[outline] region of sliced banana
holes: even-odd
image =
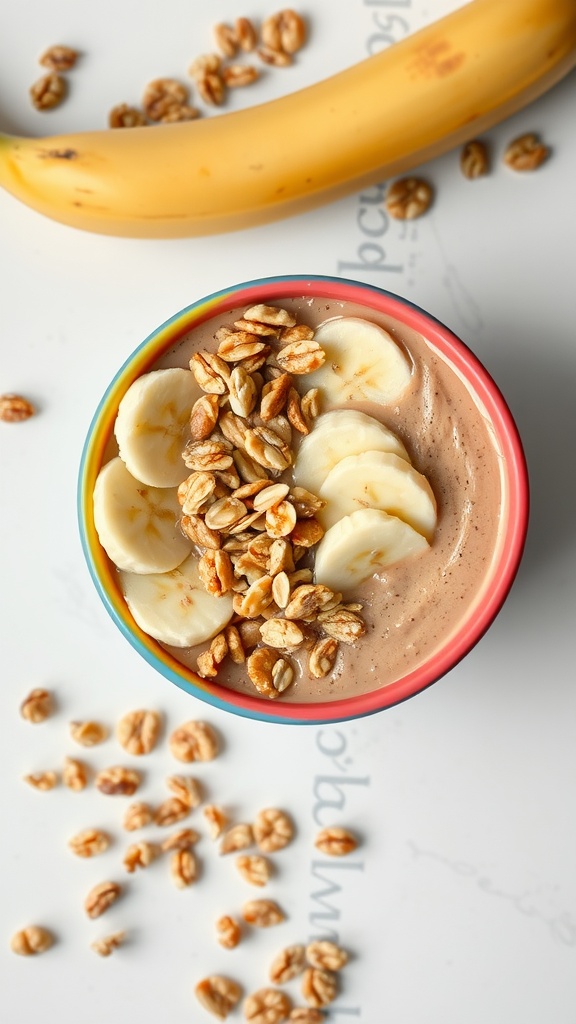
[[[317,387],[323,390],[325,399],[332,404],[340,405],[350,401],[369,401],[387,405],[397,400],[410,382],[412,369],[409,359],[390,334],[376,324],[360,318],[342,317],[327,321],[318,327],[314,337],[325,352],[326,356],[323,366],[306,377],[307,387]]]
[[[317,515],[326,530],[343,517],[361,508],[380,509],[403,520],[430,541],[436,524],[436,502],[431,488],[426,478],[407,462],[394,454],[377,451],[368,451],[362,454],[348,456],[337,463],[316,493],[326,501],[326,505]]]
[[[403,559],[420,553],[430,547],[427,540],[402,520],[379,509],[361,508],[342,518],[327,530],[317,548],[315,558],[315,581],[335,591],[345,593],[353,589],[377,573]]]
[[[168,645],[181,648],[194,646],[212,638],[228,623],[233,614],[232,598],[227,595],[216,597],[205,589],[199,575],[197,557],[192,553],[181,565],[169,572],[140,575],[128,572],[120,572],[120,583],[127,604],[133,617],[140,628],[155,639]]]
[[[145,485],[131,475],[120,457],[115,457],[101,469],[96,481],[93,498],[94,519],[100,542],[109,557],[119,569],[142,574],[170,571],[180,564],[190,552],[192,545],[177,526],[181,513],[176,488],[156,488]]]
[[[144,483],[157,487],[167,487],[178,486],[187,475],[187,470],[180,455],[190,435],[188,429],[192,406],[197,398],[202,394],[191,371],[180,368],[170,368],[150,372],[139,377],[130,387],[120,402],[114,429],[120,455],[132,475]]]
[[[313,492],[322,485],[328,474],[342,458],[370,450],[380,450],[393,453],[409,462],[408,454],[401,440],[391,431],[373,417],[359,411],[347,409],[335,409],[317,418],[310,434],[303,438],[298,450],[293,472],[296,484]]]

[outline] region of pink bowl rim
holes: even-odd
[[[151,333],[126,360],[107,389],[90,423],[80,465],[78,489],[78,515],[82,546],[92,579],[104,604],[119,629],[141,656],[166,678],[200,700],[240,716],[270,722],[290,724],[329,724],[363,717],[394,706],[423,691],[456,666],[480,640],[497,616],[514,582],[523,553],[529,517],[529,482],[523,447],[514,419],[498,386],[472,350],[444,324],[409,300],[374,285],[346,279],[319,275],[291,275],[253,280],[224,289],[185,307]],[[98,541],[92,514],[92,496],[94,484],[120,399],[134,379],[143,373],[192,326],[235,307],[305,295],[359,304],[397,319],[424,336],[467,382],[486,412],[501,450],[507,491],[507,514],[497,558],[492,565],[488,583],[482,596],[447,643],[427,661],[395,682],[364,694],[323,703],[285,703],[237,693],[223,686],[209,683],[183,667],[137,627],[129,613]]]

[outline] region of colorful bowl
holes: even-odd
[[[509,593],[521,559],[527,527],[529,498],[526,466],[520,438],[510,412],[496,384],[466,345],[433,317],[406,300],[376,287],[339,278],[286,276],[252,281],[217,292],[183,309],[152,333],[132,354],[117,373],[98,406],[87,435],[79,472],[78,513],[83,549],[94,584],[111,617],[133,648],[159,673],[192,696],[211,705],[248,718],[290,724],[320,724],[358,718],[392,706],[420,692],[451,670],[475,645],[493,621]],[[488,422],[502,454],[504,498],[499,548],[491,564],[488,585],[484,586],[482,600],[466,615],[450,641],[426,662],[393,683],[358,696],[321,703],[292,703],[244,695],[204,680],[180,664],[155,641],[140,630],[131,617],[117,583],[116,574],[99,543],[94,523],[92,493],[111,436],[119,402],[133,381],[151,368],[158,358],[193,327],[232,308],[304,295],[356,303],[397,319],[424,336],[467,383]]]

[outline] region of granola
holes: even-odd
[[[429,183],[420,178],[413,177],[399,179],[390,185],[386,193],[385,202],[387,211],[394,219],[414,219],[423,215],[430,208],[433,198],[433,191]]]
[[[185,888],[197,881],[198,875],[198,863],[196,857],[189,847],[174,850],[171,857],[170,864],[170,873],[173,881],[177,888]]]
[[[207,722],[191,720],[174,730],[169,738],[169,745],[171,753],[177,760],[187,763],[194,761],[208,761],[213,759],[217,756],[219,749],[218,737],[213,727]]]
[[[349,829],[341,827],[334,826],[323,828],[317,835],[314,842],[315,847],[322,853],[331,856],[346,856],[355,851],[358,845],[358,839]]]
[[[160,717],[157,712],[148,710],[136,710],[128,713],[122,717],[117,726],[116,734],[119,744],[130,754],[139,756],[150,753],[156,745],[160,728]]]
[[[69,841],[68,845],[72,852],[77,856],[84,858],[90,858],[106,851],[110,844],[110,838],[107,833],[99,829],[90,828],[83,830],[72,837]]]
[[[105,741],[108,736],[108,729],[102,724],[95,721],[90,720],[86,721],[74,721],[70,723],[70,733],[73,740],[82,746],[87,747],[91,747],[99,744]]]
[[[34,406],[24,397],[16,394],[9,393],[0,395],[0,421],[7,422],[21,422],[28,419],[34,415],[36,411]]]
[[[273,960],[269,970],[269,978],[275,984],[284,984],[291,980],[303,972],[306,966],[305,946],[301,944],[293,944],[282,949]]]
[[[135,770],[120,766],[114,766],[102,770],[97,773],[95,780],[96,788],[102,793],[106,795],[133,795],[139,787],[141,780],[141,774]]]
[[[225,1019],[238,1003],[242,995],[242,990],[239,984],[227,977],[220,975],[212,975],[197,982],[194,990],[197,999],[206,1010],[221,1020]]]
[[[128,873],[133,873],[138,869],[142,869],[148,867],[158,855],[158,849],[154,844],[146,841],[141,841],[130,845],[126,850],[123,859],[124,867]]]
[[[244,903],[242,910],[242,916],[245,922],[259,928],[265,928],[277,925],[285,920],[285,914],[279,906],[276,901],[269,899],[257,899]]]
[[[246,998],[243,1005],[244,1018],[252,1024],[279,1024],[287,1018],[291,1008],[291,1001],[287,994],[278,989],[270,988],[262,988]]]
[[[334,973],[314,967],[307,967],[303,973],[301,987],[302,994],[307,1003],[314,1008],[318,1008],[326,1006],[334,1000],[338,993],[338,976]]]
[[[42,688],[34,688],[26,697],[22,702],[20,706],[20,712],[23,718],[32,723],[37,724],[46,720],[53,712],[53,696],[49,690]]]
[[[87,914],[91,919],[95,919],[102,915],[112,904],[116,902],[121,895],[122,889],[118,883],[112,882],[103,882],[93,887],[89,892],[84,901],[84,907]]]
[[[113,933],[96,940],[91,943],[91,947],[100,957],[107,957],[111,955],[113,951],[120,947],[123,943],[126,936],[125,932],[122,931]]]
[[[242,932],[241,927],[238,921],[228,915],[223,915],[217,920],[215,925],[217,940],[220,945],[226,949],[233,949],[238,945],[242,937]]]
[[[285,847],[292,841],[294,834],[294,827],[292,821],[286,812],[276,808],[266,808],[259,811],[255,819],[253,828],[255,840],[260,850],[265,853],[277,852]]]
[[[13,952],[19,955],[26,956],[34,955],[42,953],[49,949],[54,943],[54,937],[46,928],[36,925],[31,925],[20,930],[13,935],[11,939],[10,945]]]
[[[272,866],[270,862],[267,858],[260,855],[241,855],[236,858],[235,863],[237,870],[241,876],[248,884],[259,887],[264,887],[268,882],[272,874]]]
[[[550,149],[542,143],[536,133],[529,132],[512,140],[507,147],[504,156],[504,163],[513,170],[519,172],[536,170],[550,155]]]

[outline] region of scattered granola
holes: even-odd
[[[215,925],[217,938],[218,943],[224,948],[229,949],[235,948],[241,940],[242,936],[241,926],[235,919],[228,915],[223,915],[217,920]]]
[[[123,824],[124,829],[128,831],[133,831],[138,830],[151,823],[154,819],[154,813],[150,805],[144,802],[134,802],[128,806],[124,815]]]
[[[331,856],[345,856],[355,851],[358,845],[358,838],[349,830],[342,827],[328,827],[322,829],[317,835],[314,844],[317,849],[322,853]]]
[[[52,71],[36,81],[30,88],[29,93],[31,101],[36,110],[43,111],[53,109],[61,104],[65,97],[67,92],[67,85],[65,79],[58,72]]]
[[[20,712],[23,718],[32,723],[37,724],[46,720],[53,712],[54,708],[53,695],[47,689],[41,688],[34,688],[26,697],[22,702],[20,706]]]
[[[142,110],[126,103],[119,103],[110,110],[108,117],[108,126],[113,129],[118,128],[126,128],[139,127],[147,125],[148,121]]]
[[[431,205],[433,197],[433,190],[429,183],[417,177],[408,177],[399,179],[391,184],[387,190],[385,198],[386,211],[395,219],[414,219],[424,214]]]
[[[171,753],[177,760],[187,763],[194,761],[209,761],[215,758],[219,751],[218,737],[213,727],[207,722],[191,720],[174,730],[169,738],[169,745]]]
[[[91,889],[85,899],[84,903],[84,907],[87,914],[91,919],[95,919],[102,915],[120,896],[122,891],[121,887],[118,883],[112,882],[104,882],[98,884]]]
[[[269,970],[269,978],[275,984],[284,984],[291,980],[303,972],[306,966],[305,946],[301,944],[293,944],[282,949],[273,960]]]
[[[0,421],[7,422],[21,422],[28,419],[34,415],[36,411],[35,407],[25,398],[21,395],[10,393],[0,395]]]
[[[262,988],[246,998],[243,1005],[244,1018],[252,1024],[278,1024],[287,1019],[292,1004],[288,995],[280,990],[272,988]]]
[[[76,759],[69,757],[65,757],[62,772],[62,781],[68,788],[75,792],[83,791],[86,787],[88,782],[88,768],[84,763]]]
[[[223,854],[240,851],[248,848],[254,844],[254,834],[252,825],[245,823],[239,823],[232,826],[225,831],[218,851]]]
[[[174,775],[167,778],[167,785],[170,790],[180,801],[191,809],[197,808],[202,800],[202,791],[201,786],[198,780],[190,776],[178,775]]]
[[[159,734],[161,722],[160,716],[157,712],[148,710],[136,710],[128,713],[121,718],[117,726],[116,733],[119,744],[130,754],[138,756],[150,753],[156,745]]]
[[[268,882],[272,874],[272,864],[266,857],[259,855],[241,855],[236,858],[235,863],[237,870],[241,876],[248,884],[259,887],[264,887]]]
[[[134,794],[140,785],[141,779],[140,773],[133,769],[126,768],[121,766],[114,766],[102,770],[97,773],[95,780],[96,788],[102,793],[106,795],[126,795],[130,796]]]
[[[126,933],[121,931],[100,938],[91,943],[91,947],[96,953],[102,957],[108,957],[125,941]]]
[[[265,928],[279,924],[285,920],[285,914],[279,906],[276,901],[269,899],[257,899],[244,903],[242,910],[242,916],[245,922],[256,927]]]
[[[275,808],[267,808],[259,811],[255,819],[253,827],[255,841],[261,851],[265,853],[271,853],[276,852],[288,845],[292,841],[294,834],[294,827],[292,821],[286,812]]]
[[[305,959],[310,966],[324,970],[335,971],[341,970],[348,962],[348,953],[335,943],[329,940],[317,940],[308,944],[305,949]]]
[[[88,721],[74,721],[70,723],[70,733],[73,740],[84,747],[91,747],[99,744],[105,741],[108,736],[108,728],[101,723],[90,720]]]
[[[541,142],[537,134],[530,132],[516,138],[507,146],[504,156],[504,163],[513,170],[519,172],[535,170],[550,156],[550,149]]]
[[[170,873],[173,881],[177,888],[184,888],[189,886],[196,882],[198,877],[198,862],[193,852],[188,847],[183,849],[177,849],[173,852],[170,863]]]
[[[304,998],[311,1007],[318,1008],[326,1006],[334,1000],[338,993],[338,976],[332,972],[312,967],[307,967],[304,972],[302,978],[301,990]]]
[[[162,827],[171,826],[187,817],[190,813],[190,805],[179,798],[175,796],[165,800],[157,809],[154,815],[154,820],[155,824]]]
[[[479,140],[472,140],[463,147],[460,154],[460,168],[463,174],[466,178],[471,180],[486,175],[489,170],[489,165],[488,152],[486,144]]]
[[[61,44],[55,44],[45,50],[39,59],[39,64],[53,71],[62,72],[66,72],[72,69],[75,65],[79,56],[78,52],[69,46]]]
[[[310,1007],[305,1007],[303,1008],[293,1008],[289,1016],[289,1020],[293,1022],[298,1022],[298,1024],[322,1024],[326,1019],[321,1010]]]
[[[133,873],[138,869],[142,869],[148,867],[158,855],[158,848],[152,843],[146,841],[142,841],[130,845],[124,853],[123,863],[128,873]]]
[[[106,851],[110,844],[110,838],[107,833],[99,829],[90,828],[83,830],[72,837],[69,841],[68,845],[72,852],[77,856],[84,858],[90,858]]]
[[[211,975],[197,983],[194,990],[196,997],[203,1007],[219,1019],[224,1020],[237,1004],[242,996],[242,989],[236,982],[224,976],[218,975]]]
[[[49,770],[40,772],[31,773],[24,776],[24,781],[34,788],[40,791],[48,791],[53,789],[58,783],[58,776],[56,772]]]
[[[188,849],[194,845],[200,840],[200,834],[191,828],[182,828],[166,838],[161,845],[162,852],[167,852],[179,850],[184,850]]]
[[[160,78],[152,81],[147,85],[142,100],[142,108],[149,119],[156,122],[161,121],[167,114],[187,103],[189,91],[186,85],[172,78]]]
[[[13,935],[10,942],[11,950],[18,955],[27,956],[39,954],[44,952],[52,946],[54,942],[54,936],[46,928],[35,925],[31,925],[20,930]]]
[[[203,809],[203,814],[209,828],[212,839],[219,838],[228,824],[228,818],[223,809],[213,804],[208,804]]]

